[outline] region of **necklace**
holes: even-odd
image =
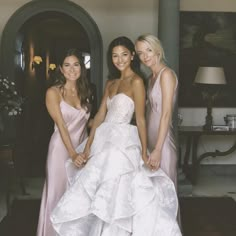
[[[73,88],[71,90],[71,96],[74,96],[72,97],[76,96],[76,90],[77,89]]]
[[[65,95],[75,97],[77,93],[76,88],[68,88],[64,87],[65,91]]]

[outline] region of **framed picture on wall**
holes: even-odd
[[[215,107],[236,107],[236,13],[226,12],[194,12],[180,11],[180,35],[179,86],[179,107],[205,107],[206,103],[203,98],[200,88],[193,84],[198,68],[202,66],[206,66],[223,67],[224,69],[227,84],[222,87],[212,106]]]

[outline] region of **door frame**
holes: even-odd
[[[78,5],[67,0],[52,0],[42,1],[36,0],[28,3],[19,8],[9,19],[5,26],[2,34],[0,50],[0,67],[2,75],[6,77],[11,81],[15,80],[15,57],[15,49],[16,39],[17,35],[23,24],[39,13],[43,13],[48,11],[59,12],[69,16],[75,19],[78,23],[82,25],[88,36],[90,45],[91,59],[90,63],[91,65],[91,72],[90,70],[91,81],[96,85],[97,91],[97,96],[99,101],[102,95],[103,85],[103,57],[102,52],[103,46],[101,34],[96,23],[88,13],[82,8]]]

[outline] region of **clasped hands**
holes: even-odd
[[[161,151],[156,149],[154,149],[151,153],[150,155],[145,158],[147,160],[145,161],[144,161],[146,165],[151,171],[155,171],[159,169],[161,160]]]
[[[83,152],[79,153],[75,153],[77,154],[73,156],[72,159],[73,162],[76,167],[80,168],[84,166],[87,162],[88,158],[88,154],[85,152],[81,153]]]
[[[143,159],[146,165],[151,171],[155,171],[159,169],[161,160],[161,151],[156,149],[154,149],[149,156],[145,155],[144,154]],[[85,165],[87,162],[89,155],[89,151],[85,151],[82,153],[76,153],[72,158],[74,164],[79,168]]]

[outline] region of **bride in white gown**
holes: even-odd
[[[173,182],[167,176],[162,170],[152,171],[152,163],[149,163],[146,151],[146,130],[144,117],[145,109],[145,90],[142,79],[135,72],[135,66],[139,65],[134,52],[134,45],[127,37],[119,37],[112,41],[109,47],[108,56],[111,61],[109,69],[111,77],[120,79],[108,80],[100,108],[95,118],[89,138],[80,145],[77,150],[81,152],[81,162],[75,164],[78,166],[87,161],[85,165],[79,169],[71,162],[66,163],[69,182],[68,188],[51,215],[52,224],[58,235],[65,236],[161,236],[180,236],[181,234],[176,218],[178,206],[178,201]],[[137,127],[130,124],[134,113],[135,113]]]

